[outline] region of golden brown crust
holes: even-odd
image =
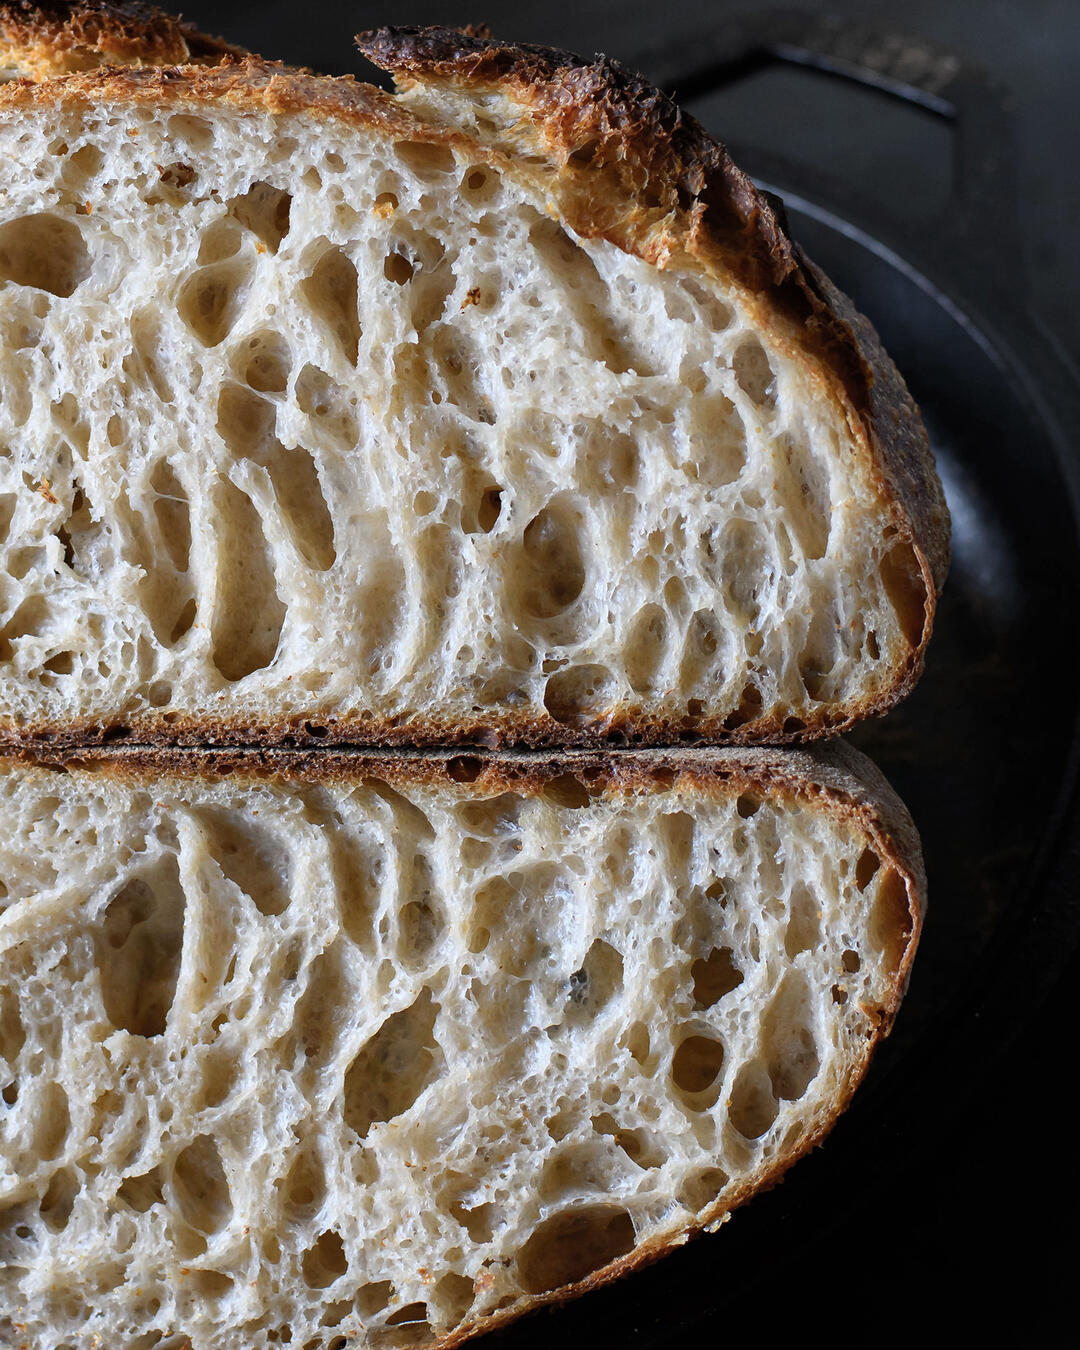
[[[592,796],[670,790],[738,797],[747,792],[772,800],[809,802],[866,832],[885,866],[893,868],[903,887],[902,901],[894,911],[897,964],[889,996],[880,1008],[867,1009],[872,1029],[831,1110],[796,1145],[765,1163],[733,1195],[705,1210],[677,1233],[648,1242],[578,1283],[528,1299],[514,1307],[459,1327],[431,1350],[448,1350],[537,1306],[564,1302],[654,1261],[675,1246],[724,1221],[732,1211],[754,1195],[777,1184],[792,1165],[822,1141],[846,1107],[865,1074],[877,1045],[890,1031],[908,981],[925,907],[925,876],[918,836],[906,809],[871,762],[841,742],[799,751],[753,749],[734,751],[669,750],[640,753],[579,751],[508,756],[350,751],[88,749],[77,758],[60,755],[37,761],[25,752],[17,757],[22,764],[38,762],[62,771],[80,767],[130,780],[229,776],[283,780],[294,785],[317,782],[352,782],[373,776],[401,787],[459,785],[458,790],[481,797],[509,791],[536,796],[569,772]]]
[[[239,56],[243,50],[203,33],[194,26],[147,4],[102,0],[55,0],[8,0],[0,5],[0,67],[8,78],[25,78],[38,81],[105,66],[177,65],[181,64],[214,65],[228,55]]]

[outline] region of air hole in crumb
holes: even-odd
[[[766,1065],[774,1097],[783,1100],[797,1100],[803,1096],[821,1066],[810,1025],[810,994],[808,982],[801,972],[788,970],[766,1012],[762,1027],[762,1041],[765,1049]]]
[[[176,474],[166,459],[161,459],[155,465],[150,478],[150,485],[156,495],[154,501],[154,513],[160,537],[170,562],[177,572],[187,572],[191,541],[190,510],[188,498]]]
[[[163,1034],[175,993],[183,938],[186,901],[176,856],[167,852],[148,870],[128,880],[110,901],[95,937],[95,951],[106,1015],[115,1027],[149,1038]]]
[[[272,556],[257,509],[249,497],[230,481],[222,478],[217,485],[218,545],[231,556],[244,559],[244,566],[221,570],[211,626],[211,660],[225,680],[236,682],[269,665],[275,656],[285,617],[285,607],[278,596]]]
[[[62,1168],[53,1174],[45,1193],[40,1202],[39,1211],[48,1228],[54,1232],[62,1231],[68,1223],[79,1188],[79,1182],[73,1170],[69,1168]]]
[[[544,290],[555,293],[578,319],[591,357],[604,363],[613,374],[623,374],[630,371],[642,376],[657,375],[657,370],[644,346],[638,342],[634,326],[618,322],[614,319],[611,293],[587,249],[575,241],[560,223],[545,216],[537,216],[529,231],[529,239],[542,269]]]
[[[174,401],[175,394],[169,374],[173,354],[171,341],[159,316],[147,309],[141,309],[132,316],[131,325],[132,353],[130,357],[124,360],[123,367],[126,374],[134,374],[137,368],[141,369],[154,393],[163,403],[170,404]]]
[[[736,802],[736,809],[739,816],[743,818],[748,818],[754,815],[759,809],[761,805],[760,799],[753,794],[743,793],[738,798]]]
[[[30,636],[39,636],[48,621],[48,609],[42,596],[32,594],[22,601],[5,625],[0,630],[0,663],[12,661],[15,655],[15,644],[19,639]]]
[[[576,165],[583,166],[590,165],[597,155],[600,149],[600,141],[594,138],[582,144],[570,153],[569,160]]]
[[[544,1293],[579,1281],[633,1249],[635,1238],[633,1222],[626,1209],[596,1205],[561,1212],[543,1221],[533,1232],[518,1252],[517,1267],[522,1287],[530,1294]]]
[[[212,264],[196,271],[184,283],[178,295],[178,309],[182,319],[204,347],[213,348],[222,342],[236,322],[251,280],[251,267],[246,261],[235,259]]]
[[[70,675],[74,668],[74,652],[67,651],[58,653],[43,663],[43,669],[57,675]]]
[[[793,887],[789,904],[789,915],[785,938],[785,953],[792,958],[806,950],[812,950],[820,940],[820,925],[821,913],[819,904],[804,883],[800,882]]]
[[[338,248],[328,248],[321,256],[312,273],[302,284],[302,291],[320,321],[336,339],[342,354],[351,365],[355,366],[358,359],[358,345],[362,332],[358,314],[358,284],[356,268],[351,259]]]
[[[440,1006],[432,1000],[431,990],[425,988],[410,1007],[388,1018],[357,1055],[345,1075],[344,1120],[359,1138],[366,1138],[373,1124],[391,1120],[408,1110],[437,1073],[443,1057],[432,1032]]]
[[[197,260],[198,266],[204,266],[234,257],[240,249],[243,241],[243,234],[237,223],[230,218],[223,218],[206,227],[201,237]]]
[[[592,800],[589,791],[576,775],[569,773],[550,779],[543,788],[543,797],[561,807],[572,809],[581,809],[589,806]]]
[[[342,1239],[338,1233],[333,1231],[324,1231],[309,1250],[305,1252],[302,1262],[302,1269],[305,1282],[312,1288],[326,1288],[348,1270],[348,1263]]]
[[[647,1026],[640,1022],[633,1022],[624,1037],[626,1047],[634,1060],[640,1065],[644,1065],[649,1058],[650,1050],[650,1035]]]
[[[163,1202],[163,1179],[161,1166],[156,1166],[145,1174],[124,1178],[117,1191],[118,1198],[137,1212],[146,1213],[153,1205]]]
[[[694,1000],[697,1007],[702,1009],[710,1007],[741,984],[744,978],[743,974],[734,963],[732,950],[729,946],[712,949],[707,957],[695,960],[690,969],[694,984]]]
[[[221,868],[224,875],[250,897],[260,913],[269,916],[282,914],[289,904],[290,856],[268,829],[251,821],[245,813],[217,807],[206,807],[199,815],[206,834],[207,849]]]
[[[427,1312],[427,1305],[422,1302],[414,1302],[403,1307],[386,1319],[385,1326],[408,1326],[422,1324],[428,1329],[426,1324]]]
[[[408,967],[414,969],[422,965],[431,953],[442,934],[444,926],[442,919],[435,906],[426,899],[411,901],[404,905],[399,915],[399,958]],[[430,867],[424,859],[425,873],[430,883]],[[430,895],[430,884],[425,889]]]
[[[634,692],[641,695],[649,695],[654,691],[660,667],[666,647],[667,631],[667,615],[660,605],[651,604],[641,608],[631,626],[625,649],[625,666],[627,678]]]
[[[927,600],[926,585],[913,547],[909,544],[901,542],[895,545],[881,562],[881,575],[887,596],[895,612],[905,638],[912,647],[917,647],[922,639],[926,622]]]
[[[860,891],[865,891],[880,867],[880,859],[875,851],[868,847],[863,850],[856,864],[855,875],[856,885]]]
[[[483,764],[480,759],[470,756],[456,756],[447,761],[446,767],[448,775],[453,781],[467,783],[476,781],[483,769]]]
[[[772,390],[774,376],[768,357],[760,343],[755,339],[745,340],[737,349],[733,359],[733,369],[737,382],[753,403],[759,406],[771,406],[774,401]]]
[[[198,1269],[191,1271],[189,1279],[190,1288],[200,1298],[214,1300],[223,1298],[234,1289],[234,1282],[232,1278],[222,1272]]]
[[[218,1232],[227,1222],[232,1215],[232,1202],[228,1183],[216,1144],[207,1134],[197,1138],[180,1153],[173,1166],[172,1189],[177,1205],[183,1217],[192,1228],[199,1232],[207,1234]]]
[[[457,164],[452,152],[446,145],[416,141],[400,141],[395,143],[394,150],[409,170],[421,178],[427,180],[452,172]]]
[[[178,114],[169,118],[168,131],[171,137],[194,149],[206,150],[214,143],[214,130],[212,125],[207,119],[189,114]]]
[[[241,225],[256,235],[273,254],[277,253],[282,240],[289,230],[292,198],[288,193],[262,181],[257,181],[243,194],[229,201],[229,211]]]
[[[672,1078],[677,1088],[684,1094],[695,1096],[705,1092],[713,1085],[721,1071],[724,1060],[724,1047],[718,1040],[695,1035],[686,1038],[679,1044],[672,1058]]]
[[[581,725],[609,711],[614,697],[614,682],[610,671],[605,667],[597,665],[572,666],[550,676],[545,687],[544,707],[555,720],[565,724]]]
[[[229,382],[222,385],[218,398],[217,430],[226,444],[235,454],[255,457],[267,449],[272,438],[276,422],[276,407],[271,401],[261,397],[245,386]]]
[[[452,1324],[456,1324],[462,1320],[474,1301],[475,1295],[475,1288],[473,1280],[456,1272],[451,1271],[440,1279],[434,1286],[434,1299]]]
[[[747,1139],[758,1139],[770,1128],[776,1118],[779,1108],[772,1089],[772,1084],[764,1065],[760,1060],[755,1060],[741,1068],[735,1080],[729,1101],[729,1118],[735,1129]]]
[[[724,720],[724,728],[729,731],[735,730],[745,725],[760,716],[762,708],[762,696],[760,691],[752,682],[744,685],[739,704]]]
[[[85,185],[88,180],[96,176],[104,164],[104,154],[95,144],[87,143],[70,155],[63,169],[63,177],[74,185]]]
[[[851,949],[846,949],[842,955],[842,962],[844,970],[849,973],[854,973],[860,970],[861,963],[860,958],[857,952]]]
[[[475,512],[475,519],[467,521],[463,518],[463,527],[466,533],[490,533],[499,519],[501,513],[503,489],[496,484],[490,484],[481,490]]]
[[[400,286],[407,284],[414,277],[415,269],[411,261],[402,253],[395,251],[388,254],[384,261],[383,271],[385,278]]]
[[[175,645],[193,626],[197,610],[197,605],[195,599],[191,598],[185,604],[178,616],[169,638],[169,645]]]
[[[90,256],[81,232],[74,223],[49,213],[40,213],[13,219],[0,227],[0,279],[49,292],[59,297],[68,297],[91,272]]]
[[[361,1316],[370,1318],[387,1307],[394,1294],[394,1287],[392,1282],[385,1281],[371,1282],[361,1286],[356,1295],[356,1307]]]
[[[460,1173],[452,1172],[447,1175],[448,1188],[443,1198],[448,1213],[468,1232],[471,1241],[475,1244],[482,1244],[491,1241],[497,1221],[502,1217],[498,1208],[491,1202],[467,1203],[475,1199],[470,1182]]]
[[[500,185],[500,178],[497,172],[488,167],[472,166],[466,172],[462,180],[462,188],[471,200],[479,203],[489,201],[496,193]]]
[[[568,983],[567,1021],[571,1024],[580,1024],[593,1019],[611,1000],[622,986],[624,969],[622,956],[612,945],[598,937],[590,945],[581,967],[570,975]]]
[[[311,453],[301,445],[289,450],[275,440],[266,454],[257,458],[270,475],[278,505],[284,515],[297,548],[307,563],[316,570],[327,571],[337,559],[333,520],[322,487],[317,465]]]
[[[352,449],[359,434],[352,401],[343,386],[319,368],[306,363],[297,377],[295,388],[297,404],[302,412],[316,420],[319,431],[328,431],[343,449]]]
[[[879,882],[871,916],[870,939],[883,953],[887,969],[892,973],[898,970],[907,952],[912,933],[913,924],[907,887],[901,875],[895,868],[888,867]]]
[[[683,1183],[678,1193],[678,1199],[687,1209],[696,1214],[712,1203],[728,1183],[729,1178],[726,1172],[718,1168],[705,1168],[690,1175]]]
[[[260,392],[284,392],[287,386],[291,362],[291,354],[287,343],[281,335],[271,330],[263,330],[248,337],[239,349],[244,381],[253,389]]]

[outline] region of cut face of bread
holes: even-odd
[[[0,793],[0,1341],[18,1327],[17,1345],[144,1344],[186,1336],[193,1350],[255,1350],[273,1343],[410,1346],[455,1340],[540,1302],[599,1283],[710,1226],[819,1140],[847,1101],[900,1000],[921,922],[922,870],[909,819],[863,760],[765,753],[497,760],[312,756],[294,767],[280,751],[273,772],[239,756],[108,757],[65,773],[8,763]]]
[[[822,734],[894,703],[917,677],[945,564],[947,521],[918,415],[866,326],[790,246],[772,211],[715,145],[653,93],[654,122],[616,146],[613,108],[644,108],[647,91],[614,67],[572,68],[533,54],[529,80],[502,69],[485,84],[460,77],[465,59],[426,66],[408,42],[383,37],[368,47],[385,65],[407,61],[408,98],[251,61],[180,72],[118,71],[0,88],[1,156],[0,237],[0,737],[80,740],[98,733],[178,740],[551,743],[606,739],[669,743],[681,736],[780,740]],[[578,94],[548,108],[562,82]]]

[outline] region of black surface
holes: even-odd
[[[187,16],[242,43],[334,71],[355,69],[347,34],[378,23],[486,19],[503,35],[613,54],[684,90],[695,113],[737,150],[749,168],[788,196],[795,235],[874,320],[925,411],[955,516],[954,562],[925,679],[904,709],[858,736],[907,799],[925,838],[932,908],[908,1003],[868,1082],[824,1149],[800,1164],[783,1186],[734,1217],[728,1227],[623,1284],[555,1314],[539,1314],[487,1343],[509,1349],[551,1344],[660,1347],[817,1327],[824,1336],[865,1334],[908,1337],[942,1312],[963,1318],[969,1332],[1022,1315],[1032,1336],[1067,1299],[1075,1246],[1069,1215],[1080,1195],[1070,1124],[1072,990],[1079,987],[1074,886],[1080,847],[1067,770],[1074,743],[1077,691],[1072,655],[1078,598],[1076,392],[1065,364],[1080,332],[1075,303],[1080,270],[1069,249],[1079,211],[1077,102],[1071,91],[1080,34],[1080,6],[1061,0],[942,4],[834,3],[827,8],[959,48],[961,79],[936,112],[823,74],[754,58],[741,71],[715,62],[708,44],[731,42],[730,15],[753,6],[666,4],[488,6],[486,14],[440,3],[309,8],[298,26],[295,5],[186,5]],[[972,62],[997,70],[986,82]]]

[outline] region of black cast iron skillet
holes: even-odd
[[[907,1000],[862,1089],[822,1150],[798,1164],[781,1187],[734,1214],[729,1224],[622,1282],[558,1310],[543,1310],[485,1341],[504,1350],[530,1350],[553,1343],[632,1350],[719,1342],[796,1324],[838,1334],[872,1305],[878,1312],[876,1337],[896,1316],[898,1329],[944,1289],[964,1303],[965,1274],[991,1250],[1019,1251],[1037,1241],[1023,1188],[1059,1184],[1061,1140],[1039,1161],[1039,1138],[1067,1081],[1031,1081],[1028,1072],[1054,1065],[1054,1040],[1067,1056],[1068,1029],[1054,1024],[1071,999],[1061,983],[1080,943],[1080,809],[1076,789],[1080,699],[1072,659],[1080,596],[1080,387],[1066,360],[1026,310],[1016,207],[1013,139],[1006,90],[947,51],[841,20],[773,12],[745,17],[633,62],[709,126],[709,94],[757,66],[782,61],[861,83],[942,118],[953,129],[954,189],[940,217],[914,232],[843,180],[832,181],[750,145],[732,146],[736,161],[784,199],[793,236],[873,321],[923,410],[953,516],[953,558],[924,679],[904,707],[851,737],[879,764],[908,804],[922,833],[930,885],[928,921]],[[984,1309],[999,1300],[990,1277],[975,1298]]]

